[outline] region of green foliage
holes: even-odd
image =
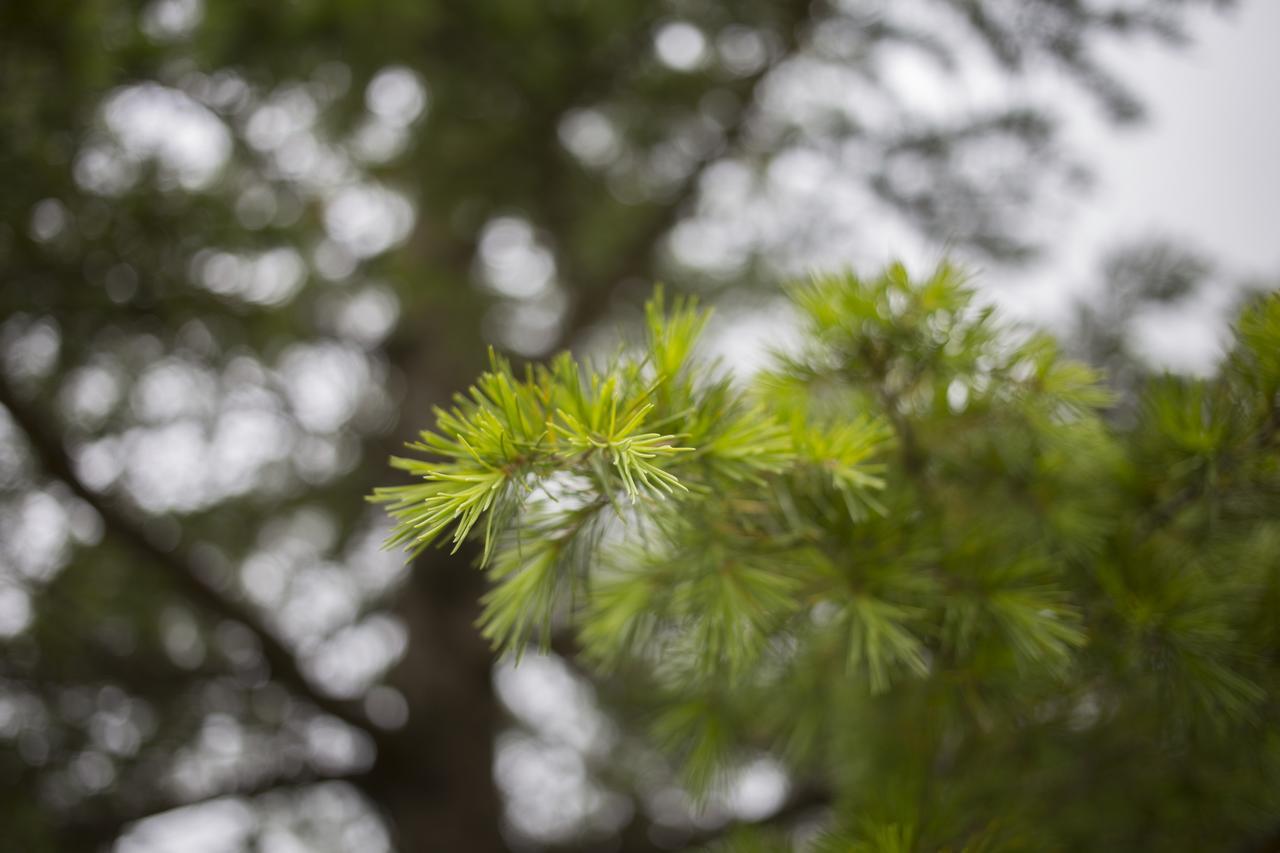
[[[398,522],[393,542],[413,548],[480,535],[492,586],[481,621],[496,646],[519,655],[533,633],[578,644],[584,664],[645,679],[655,742],[682,763],[684,782],[696,797],[711,796],[743,756],[762,748],[786,763],[794,781],[828,790],[831,813],[817,850],[1192,849],[1212,832],[1257,831],[1280,775],[1276,753],[1249,754],[1276,709],[1280,464],[1277,460],[1280,295],[1249,306],[1223,375],[1207,380],[1164,379],[1151,383],[1133,427],[1107,422],[1110,394],[1092,369],[1062,357],[1053,340],[1000,322],[952,268],[945,266],[918,282],[897,266],[872,279],[825,275],[792,290],[805,342],[744,386],[694,351],[707,317],[691,303],[649,303],[645,345],[593,371],[563,356],[518,378],[502,359],[412,447],[428,458],[395,461],[423,482],[378,490]],[[735,849],[772,849],[782,836],[743,828]],[[1204,786],[1238,768],[1230,808]]]

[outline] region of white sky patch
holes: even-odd
[[[25,630],[31,622],[32,614],[30,597],[24,590],[17,586],[0,582],[0,638],[10,638]]]
[[[516,299],[532,298],[543,292],[551,282],[556,268],[552,254],[539,243],[532,228],[526,220],[516,217],[499,217],[486,224],[481,236],[479,246],[485,281],[495,290],[505,296]]]
[[[43,317],[35,319],[23,314],[16,314],[0,325],[0,362],[8,374],[24,378],[35,379],[45,377],[57,364],[62,338],[57,326],[52,319]]]
[[[740,25],[731,25],[720,31],[716,38],[716,49],[721,64],[731,73],[742,77],[758,72],[769,59],[769,50],[764,38],[756,31]]]
[[[245,129],[245,137],[251,146],[261,151],[273,151],[281,148],[287,143],[302,135],[307,135],[315,123],[319,108],[313,96],[302,85],[291,85],[280,88],[263,104],[254,111]]]
[[[156,0],[147,7],[142,14],[141,27],[144,33],[156,41],[171,41],[183,38],[191,34],[203,19],[204,11],[202,0]]]
[[[413,206],[404,195],[376,184],[356,184],[339,189],[330,196],[325,206],[324,219],[326,230],[331,238],[358,258],[368,258],[382,253],[403,241],[409,235],[415,220]]]
[[[355,415],[364,391],[373,382],[368,363],[363,353],[356,348],[335,343],[324,342],[315,344],[295,344],[288,348],[281,359],[279,371],[295,415],[303,427],[316,433],[328,433],[339,429]]]
[[[48,242],[53,240],[63,233],[70,221],[66,208],[61,202],[55,199],[45,199],[35,205],[32,211],[30,227],[30,235],[39,242]]]
[[[163,175],[189,191],[201,190],[211,184],[227,161],[231,151],[231,136],[225,124],[210,110],[181,91],[153,83],[145,83],[119,90],[108,98],[103,109],[104,123],[115,141],[114,145],[90,145],[77,165],[77,180],[88,189],[112,194],[130,187],[129,175],[142,160],[153,159],[161,166]]]
[[[373,78],[366,89],[365,102],[369,111],[381,121],[394,127],[406,127],[420,117],[428,106],[428,95],[425,85],[419,76],[411,70],[402,66],[393,66],[382,70]]]
[[[1096,189],[1073,209],[1075,214],[1058,223],[1046,257],[1033,269],[984,279],[999,304],[1019,315],[1060,328],[1074,300],[1099,292],[1101,257],[1118,244],[1151,236],[1173,238],[1223,264],[1219,281],[1248,276],[1280,278],[1280,136],[1280,113],[1265,100],[1280,77],[1280,54],[1274,50],[1274,34],[1280,31],[1280,5],[1270,0],[1246,0],[1232,11],[1194,14],[1190,24],[1191,44],[1179,49],[1153,43],[1119,43],[1106,53],[1105,61],[1132,86],[1148,110],[1149,122],[1135,129],[1117,129],[1101,122],[1086,98],[1064,96],[1065,128],[1097,174]],[[1185,318],[1168,313],[1139,322],[1139,347],[1156,365],[1203,373],[1219,354],[1226,320],[1217,313],[1200,314],[1201,305],[1189,305]]]
[[[727,804],[739,818],[750,821],[764,818],[774,813],[783,803],[790,788],[788,777],[780,764],[767,756],[761,756],[741,769],[731,783],[727,796]]]
[[[212,372],[195,364],[178,359],[166,359],[147,368],[135,383],[131,393],[131,404],[143,421],[154,422],[171,420],[186,416],[195,417],[211,414],[217,391],[217,378]]]
[[[10,505],[0,517],[0,549],[7,565],[15,568],[20,576],[28,580],[47,581],[65,564],[69,556],[69,519],[66,509],[58,499],[48,492],[35,491],[27,494]]]
[[[320,644],[309,662],[309,669],[332,694],[353,699],[361,697],[384,672],[399,660],[407,646],[408,636],[403,624],[387,615],[378,614],[357,623],[340,628]]]
[[[227,798],[195,806],[175,810],[143,820],[130,828],[116,843],[113,853],[233,853],[244,849],[257,822],[252,810],[241,800]]]
[[[400,314],[399,300],[391,288],[379,285],[369,285],[358,290],[342,301],[335,309],[334,325],[339,334],[369,349],[377,346],[389,334]]]
[[[218,418],[209,443],[209,487],[214,495],[240,494],[251,489],[266,466],[283,459],[289,454],[294,442],[292,424],[273,408],[227,408]]]
[[[622,148],[618,134],[613,124],[604,113],[593,109],[576,109],[567,113],[558,125],[558,136],[563,146],[586,165],[598,168],[613,162],[621,152]]]
[[[596,707],[591,689],[574,676],[559,658],[550,654],[538,655],[525,655],[518,666],[506,658],[495,667],[494,682],[499,696],[506,705],[544,739],[584,752],[602,748],[609,738],[607,726]]]
[[[1230,343],[1229,324],[1235,319],[1231,312],[1231,293],[1228,288],[1210,286],[1195,294],[1183,305],[1154,307],[1134,319],[1134,345],[1139,355],[1154,366],[1194,375],[1207,375],[1225,354]]]
[[[793,305],[779,298],[764,311],[754,307],[747,310],[737,311],[728,306],[720,308],[714,315],[706,333],[705,346],[710,355],[720,358],[739,380],[746,380],[772,363],[773,353],[794,351],[803,340],[799,317]]]
[[[300,254],[292,247],[279,247],[256,254],[240,254],[224,251],[203,250],[197,254],[192,263],[193,275],[197,282],[209,290],[220,295],[236,298],[252,304],[268,306],[284,304],[294,297],[305,283],[307,268]]]
[[[655,51],[660,61],[672,69],[680,71],[692,71],[699,67],[707,58],[707,40],[702,31],[692,24],[682,21],[674,21],[662,25],[657,31],[654,38]]]

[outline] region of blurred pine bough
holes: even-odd
[[[793,794],[789,815],[822,851],[1126,849],[1127,840],[1158,840],[1158,850],[1215,849],[1264,834],[1280,810],[1280,452],[1280,293],[1254,301],[1238,321],[1234,351],[1213,379],[1162,378],[1145,388],[1137,424],[1116,426],[1105,417],[1109,399],[1094,370],[1061,356],[1053,340],[1000,322],[950,266],[919,282],[897,266],[874,278],[824,276],[791,290],[806,342],[743,387],[693,352],[708,317],[689,301],[650,301],[644,345],[592,370],[567,355],[518,375],[501,358],[412,448],[425,457],[393,460],[418,481],[376,492],[398,522],[393,542],[414,549],[479,536],[491,585],[481,623],[495,646],[519,656],[532,639],[570,652],[651,723],[652,736],[683,764],[688,789],[704,797],[732,770],[764,751],[786,764]],[[784,826],[744,826],[717,842],[732,850],[791,849]]]

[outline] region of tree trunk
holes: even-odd
[[[406,725],[387,739],[370,774],[371,792],[384,810],[397,849],[402,853],[451,852],[497,853],[507,849],[500,832],[501,803],[493,777],[494,741],[502,718],[492,686],[492,651],[475,626],[485,585],[484,574],[473,566],[477,553],[468,543],[455,554],[432,547],[415,561],[395,608],[409,635],[405,654],[388,680],[407,699],[409,715]],[[398,424],[391,434],[393,454],[435,420],[431,409],[472,378],[483,363],[477,346],[479,318],[419,305],[417,315],[404,325],[399,364],[406,386]]]
[[[398,608],[411,637],[404,657],[391,681],[404,694],[409,706],[409,720],[394,740],[395,754],[379,755],[375,775],[400,853],[434,851],[469,851],[493,853],[507,849],[500,833],[501,806],[492,773],[494,740],[500,716],[491,684],[491,651],[474,626],[484,575],[470,565],[470,552],[447,558],[435,551],[418,560]]]

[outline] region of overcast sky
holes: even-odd
[[[1110,56],[1111,64],[1137,91],[1150,113],[1147,123],[1126,130],[1106,127],[1085,112],[1071,123],[1071,133],[1096,170],[1097,186],[1066,218],[1050,252],[1036,269],[1001,288],[1008,302],[1041,319],[1059,318],[1072,295],[1096,287],[1099,256],[1113,244],[1150,235],[1166,235],[1201,250],[1224,266],[1225,278],[1280,275],[1280,1],[1244,0],[1231,12],[1198,14],[1191,20],[1192,45],[1175,51],[1161,45],[1127,45]],[[1165,319],[1151,344],[1165,357],[1192,365],[1213,349],[1213,341],[1194,333],[1195,318]]]
[[[1098,140],[1103,183],[1099,197],[1103,216],[1082,220],[1079,238],[1093,243],[1115,229],[1134,232],[1152,226],[1190,237],[1239,268],[1257,272],[1280,273],[1280,19],[1280,3],[1275,0],[1247,0],[1231,14],[1202,15],[1192,34],[1196,42],[1186,51],[1137,50],[1118,58],[1123,77],[1132,81],[1151,108],[1151,124],[1132,133],[1111,133]]]

